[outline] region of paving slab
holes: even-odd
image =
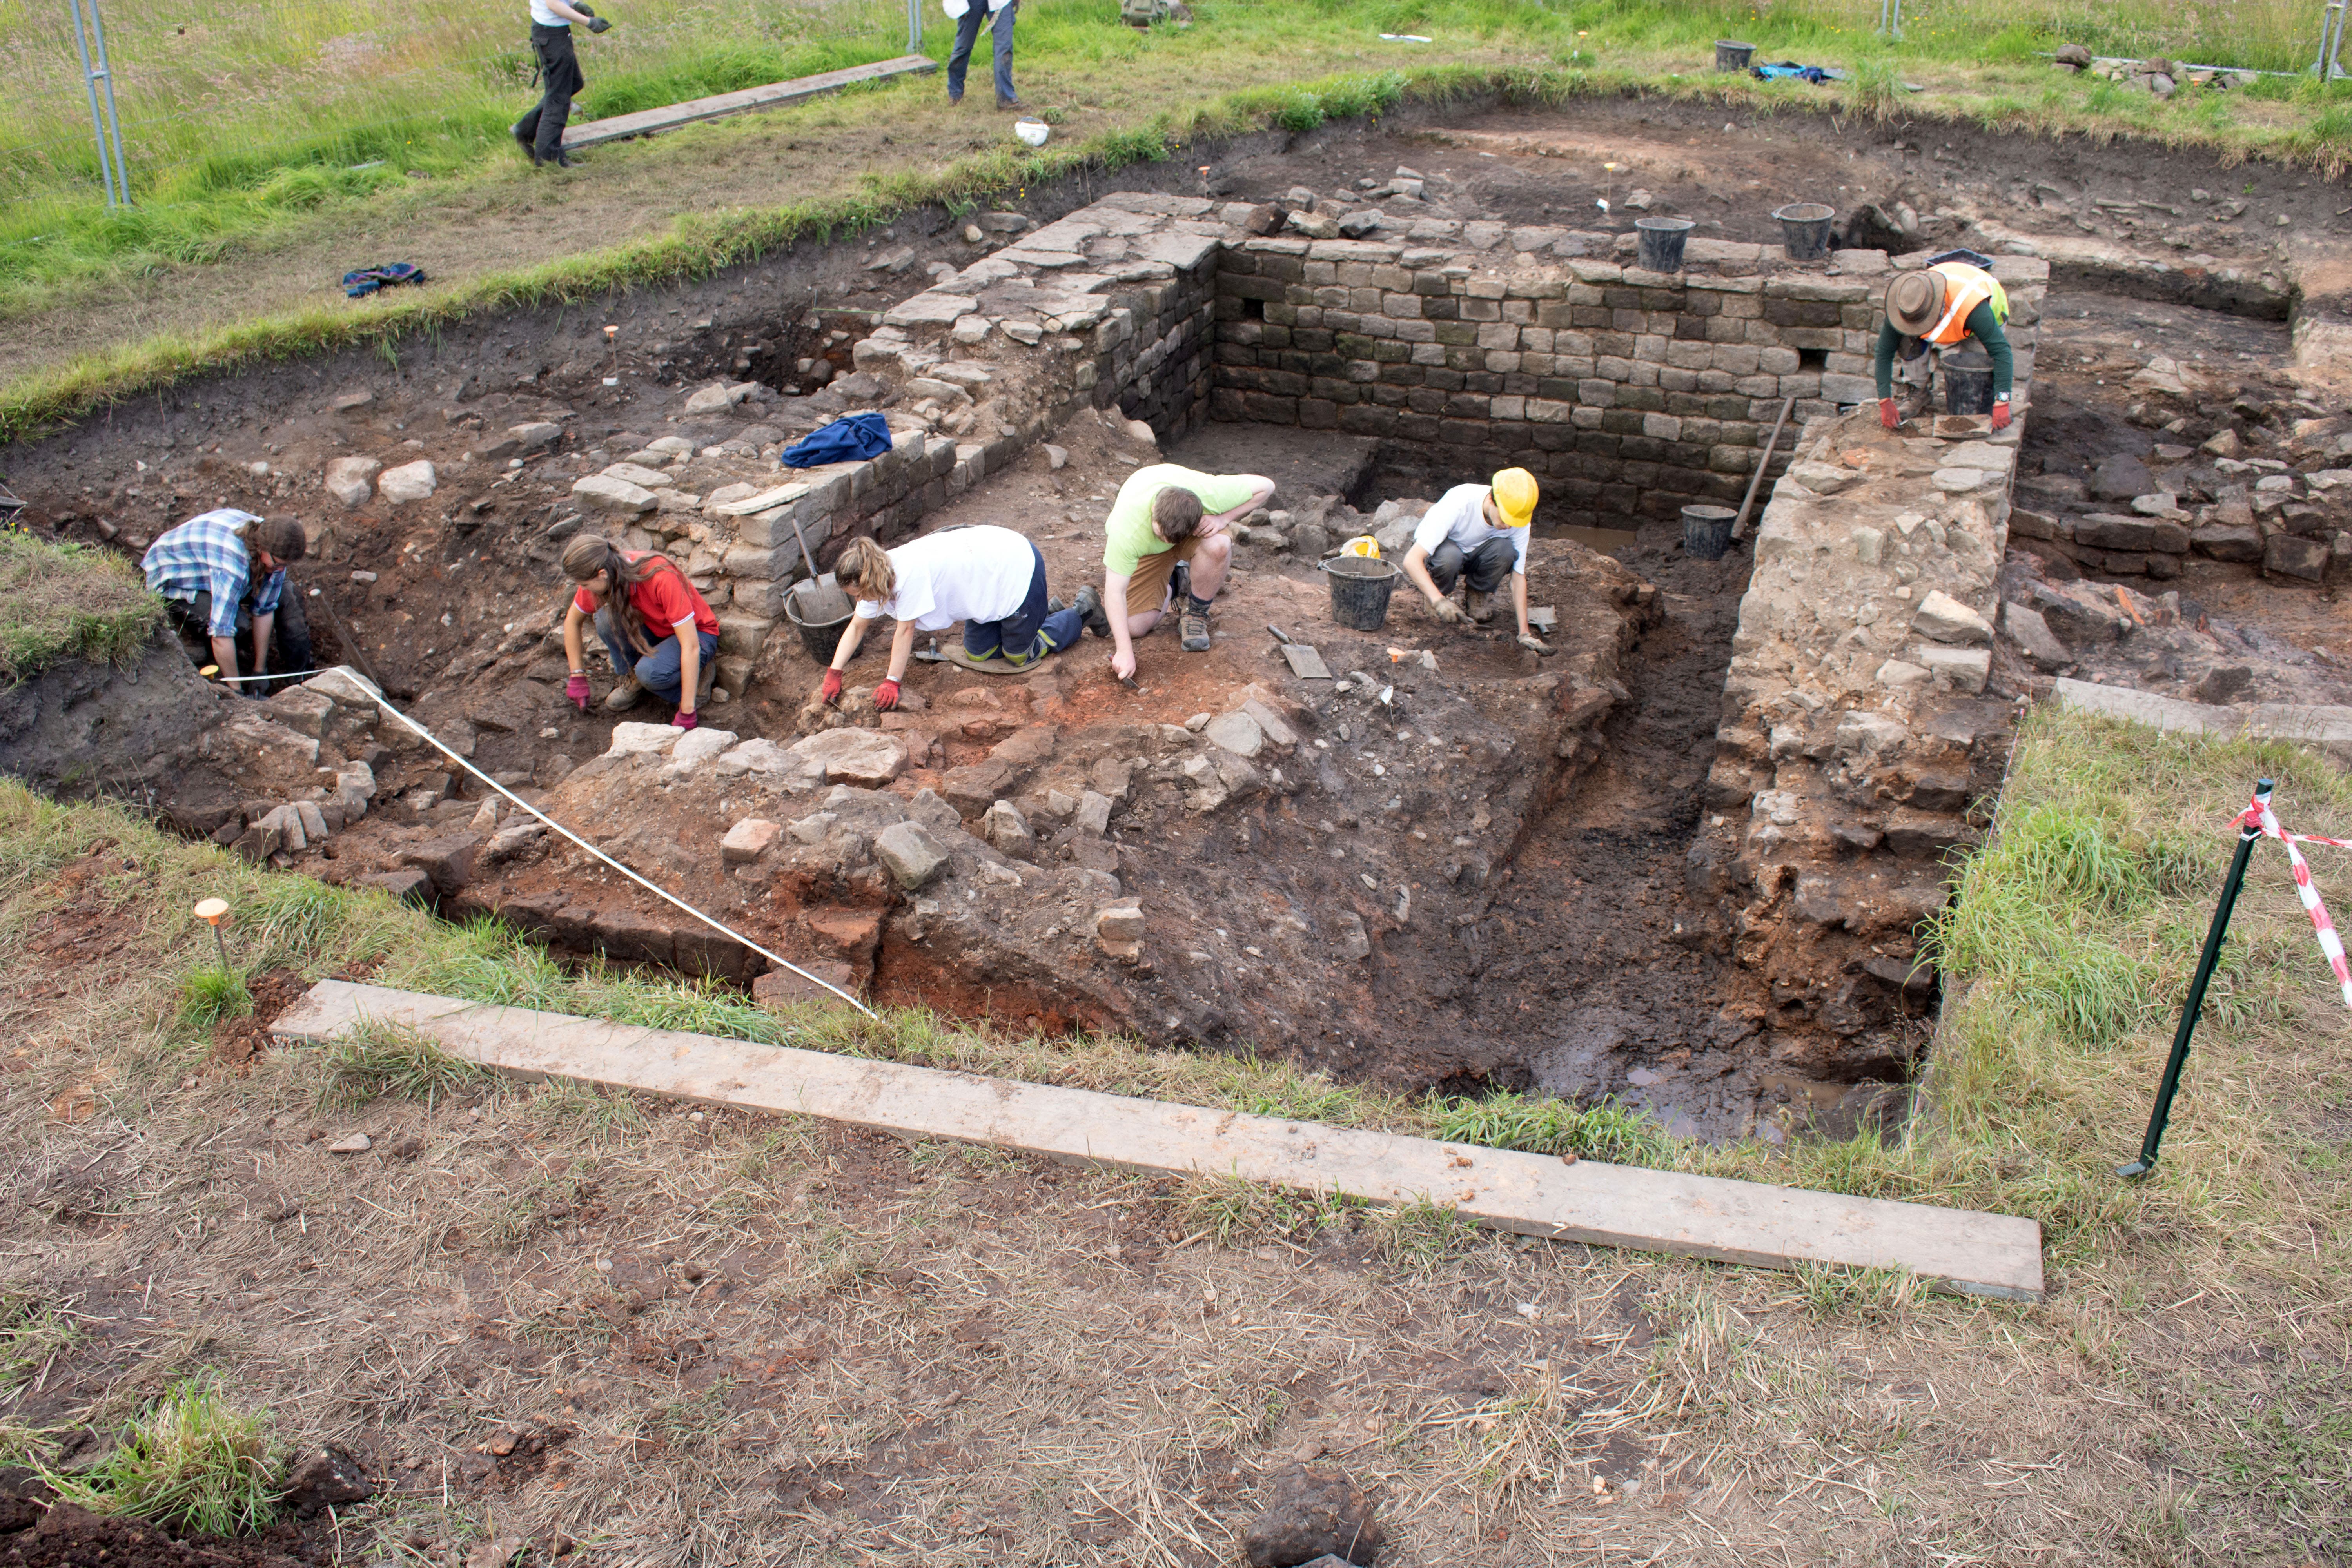
[[[1907,1268],[1950,1291],[2032,1301],[2043,1293],[2040,1226],[2027,1219],[1463,1145],[505,1007],[337,981],[322,981],[272,1026],[279,1037],[323,1042],[368,1019],[414,1029],[456,1055],[518,1078],[573,1079],[635,1089],[705,1104],[824,1118],[908,1136],[938,1137],[1126,1169],[1179,1173],[1205,1173],[1389,1204],[1427,1198],[1486,1226],[1528,1235],[1782,1268],[1802,1263]]]
[[[2060,678],[2054,684],[2053,698],[2060,706],[2137,722],[2165,731],[2310,742],[2333,747],[2352,743],[2352,707],[2281,703],[2210,705],[2139,690]]]

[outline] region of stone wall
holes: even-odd
[[[1382,466],[1449,482],[1466,472],[1522,465],[1544,481],[1543,522],[1621,527],[1640,517],[1671,518],[1686,503],[1738,504],[1784,399],[1795,398],[1794,424],[1872,398],[1871,363],[1888,258],[1878,251],[1839,251],[1825,264],[1789,265],[1773,247],[1693,239],[1684,272],[1654,274],[1632,266],[1633,237],[1439,222],[1414,226],[1447,245],[1379,239],[1248,238],[1225,257],[1217,277],[1216,417],[1348,431],[1383,439]]]
[[[1979,419],[1885,432],[1870,405],[1808,425],[1759,525],[1707,791],[1711,809],[1689,854],[1692,885],[1719,894],[1740,963],[1763,983],[1774,1057],[1798,1070],[1836,1078],[1887,1073],[1899,1040],[1885,1026],[1925,1005],[1934,979],[1918,966],[1916,926],[1948,900],[1951,850],[1972,844],[2005,767],[2014,710],[1988,682],[2018,446],[2030,411],[2030,372],[2048,264],[2005,258],[1997,266],[2012,302],[2011,334],[2018,351],[2017,416],[2007,432],[1987,436]]]
[[[1273,221],[1272,208],[1122,192],[1023,237],[891,309],[853,351],[856,374],[835,386],[863,406],[881,408],[892,428],[893,449],[868,460],[775,473],[712,492],[696,516],[671,512],[656,495],[614,470],[583,482],[596,496],[610,479],[644,538],[688,533],[695,546],[688,573],[722,611],[722,673],[741,679],[729,660],[752,660],[784,615],[785,592],[805,574],[799,539],[804,536],[822,567],[855,534],[893,542],[987,473],[1000,470],[1078,411],[1116,409],[1171,438],[1207,417],[1215,266],[1226,245]],[[713,396],[757,392],[749,388],[713,389]]]

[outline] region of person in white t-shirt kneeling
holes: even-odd
[[[1553,651],[1533,634],[1529,625],[1526,571],[1533,512],[1538,498],[1538,483],[1526,469],[1514,468],[1495,473],[1490,485],[1465,484],[1449,489],[1421,520],[1401,567],[1443,623],[1488,622],[1494,616],[1493,595],[1508,576],[1521,647],[1544,655]],[[1457,606],[1451,595],[1457,582],[1465,583],[1465,604]]]
[[[824,701],[836,701],[843,689],[843,670],[860,647],[868,623],[887,616],[897,622],[887,677],[874,690],[877,709],[895,710],[917,631],[940,631],[962,621],[964,654],[973,662],[1019,668],[1076,643],[1090,622],[1103,622],[1098,594],[1090,586],[1082,587],[1069,607],[1048,596],[1045,565],[1036,545],[1016,531],[984,525],[945,530],[886,552],[869,538],[853,539],[834,564],[838,582],[857,605],[820,687]]]

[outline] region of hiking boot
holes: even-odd
[[[1173,566],[1171,583],[1171,605],[1180,611],[1190,595],[1190,578],[1189,563],[1181,561]]]
[[[1048,616],[1058,614],[1067,607],[1064,601],[1059,596],[1049,596],[1046,607]]]
[[[1491,622],[1496,614],[1493,593],[1465,588],[1465,609],[1474,622],[1483,625]]]
[[[1080,612],[1087,631],[1097,637],[1108,637],[1112,635],[1109,617],[1102,604],[1099,592],[1090,584],[1080,588],[1073,602],[1073,606]]]
[[[568,153],[559,148],[554,156],[547,162],[562,168],[571,168],[578,166],[578,161],[570,157]]]
[[[634,679],[628,679],[615,685],[604,700],[603,707],[608,712],[625,711],[635,707],[645,694],[645,688]]]
[[[1016,96],[1008,96],[999,95],[996,100],[997,107],[1001,110],[1019,110],[1027,109],[1026,103]]]
[[[526,153],[531,156],[536,163],[535,134],[527,134],[520,121],[509,127],[509,133]]]
[[[1212,645],[1207,615],[1192,608],[1189,601],[1179,617],[1180,647],[1185,652],[1207,652]]]

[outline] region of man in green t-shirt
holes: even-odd
[[[1107,520],[1104,616],[1115,645],[1113,669],[1120,679],[1131,679],[1137,667],[1132,639],[1149,633],[1173,605],[1178,610],[1182,649],[1201,653],[1211,647],[1208,621],[1211,601],[1223,585],[1232,552],[1226,525],[1265,504],[1275,492],[1274,481],[1257,475],[1209,475],[1168,463],[1138,468],[1122,485]]]

